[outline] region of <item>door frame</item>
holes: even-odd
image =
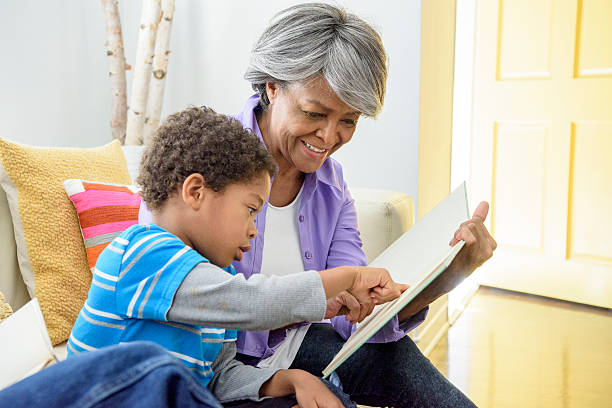
[[[418,176],[417,219],[421,218],[439,202],[449,194],[451,185],[451,155],[455,38],[455,25],[457,0],[423,0],[421,5],[420,99],[419,112],[419,153]],[[428,320],[415,330],[414,338],[422,352],[427,355],[449,328],[448,309],[448,296],[444,295],[431,304]]]

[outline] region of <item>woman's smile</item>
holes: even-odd
[[[321,148],[316,147],[303,140],[302,139],[302,143],[308,148],[308,150],[312,151],[316,153],[324,153],[328,150],[327,149]]]
[[[270,106],[262,113],[260,126],[265,143],[272,153],[281,169],[287,166],[303,173],[311,173],[317,170],[329,156],[352,138],[359,113],[341,101],[324,78],[320,77],[305,84],[297,83],[282,88],[273,83],[267,83]]]

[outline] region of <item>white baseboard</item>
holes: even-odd
[[[430,305],[430,312],[425,322],[414,330],[413,339],[423,354],[427,356],[450,327],[448,319],[448,299],[445,295]]]

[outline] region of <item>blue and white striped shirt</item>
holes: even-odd
[[[175,294],[187,274],[198,264],[208,260],[185,244],[174,235],[153,224],[132,226],[112,241],[99,257],[95,269],[88,297],[74,325],[68,344],[69,355],[110,345],[139,340],[152,341],[163,346],[193,371],[205,387],[213,377],[212,365],[224,342],[236,340],[236,331],[166,321],[167,313],[171,306]],[[234,276],[235,271],[232,265],[223,269]]]

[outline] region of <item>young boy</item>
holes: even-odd
[[[344,267],[319,272],[310,271],[277,277],[254,276],[247,281],[242,275],[236,276],[231,263],[251,248],[249,241],[257,235],[254,217],[266,201],[270,191],[270,178],[277,171],[273,159],[256,136],[243,129],[240,123],[208,108],[193,107],[170,116],[160,128],[152,144],[145,152],[138,181],[143,199],[153,212],[153,223],[145,226],[133,226],[116,238],[101,254],[97,263],[88,297],[74,326],[68,342],[69,355],[114,344],[142,340],[153,341],[167,349],[193,372],[203,386],[208,387],[221,402],[294,394],[301,406],[332,401],[340,404],[320,380],[304,371],[251,367],[234,360],[236,329],[259,330],[277,328],[301,321],[315,321],[325,318],[327,299],[346,289],[360,301],[374,296],[376,302],[384,302],[398,297],[404,287],[393,282],[386,270],[361,267]]]

